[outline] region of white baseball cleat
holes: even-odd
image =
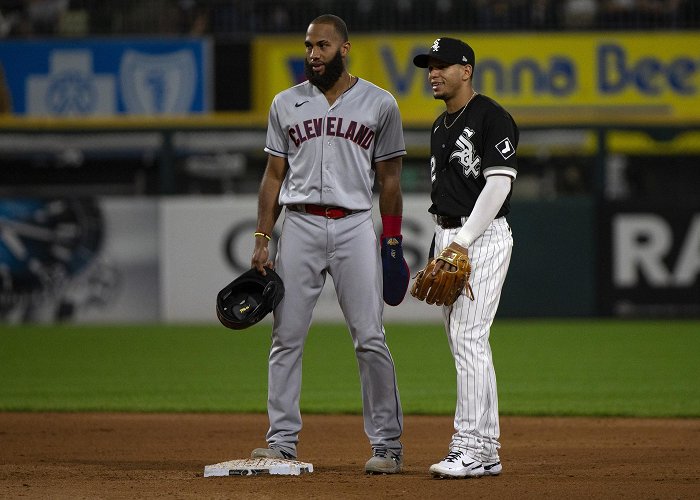
[[[465,451],[458,449],[454,449],[440,462],[431,466],[429,470],[434,477],[449,478],[465,478],[480,477],[486,474],[483,464],[479,461],[469,456]]]
[[[492,463],[483,463],[484,473],[485,476],[495,476],[499,475],[502,471],[502,466],[500,460]]]

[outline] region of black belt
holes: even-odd
[[[459,228],[463,225],[462,221],[463,217],[451,216],[446,216],[436,215],[435,217],[436,223],[440,226],[445,229]]]
[[[340,219],[357,212],[356,210],[352,210],[336,206],[329,206],[310,204],[294,204],[286,206],[291,211],[301,212],[324,217],[330,219]]]

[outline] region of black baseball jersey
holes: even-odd
[[[432,126],[431,139],[431,178],[432,184],[430,213],[447,216],[469,216],[485,184],[489,175],[506,175],[515,179],[517,171],[516,149],[520,135],[517,126],[510,114],[491,98],[477,93],[471,100],[461,114],[457,112],[452,114],[445,112],[439,116]],[[505,216],[510,210],[510,192],[496,217]]]

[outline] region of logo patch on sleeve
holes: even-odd
[[[515,153],[515,149],[511,142],[508,138],[505,138],[495,146],[504,159],[508,159]]]

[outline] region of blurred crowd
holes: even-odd
[[[465,30],[474,31],[529,30],[700,29],[700,2],[693,0],[356,0],[156,0],[0,0],[0,37],[116,35],[123,34],[179,34],[248,35],[258,33],[297,32],[316,16],[322,13],[332,12],[344,18],[353,32],[402,31],[428,31]]]

